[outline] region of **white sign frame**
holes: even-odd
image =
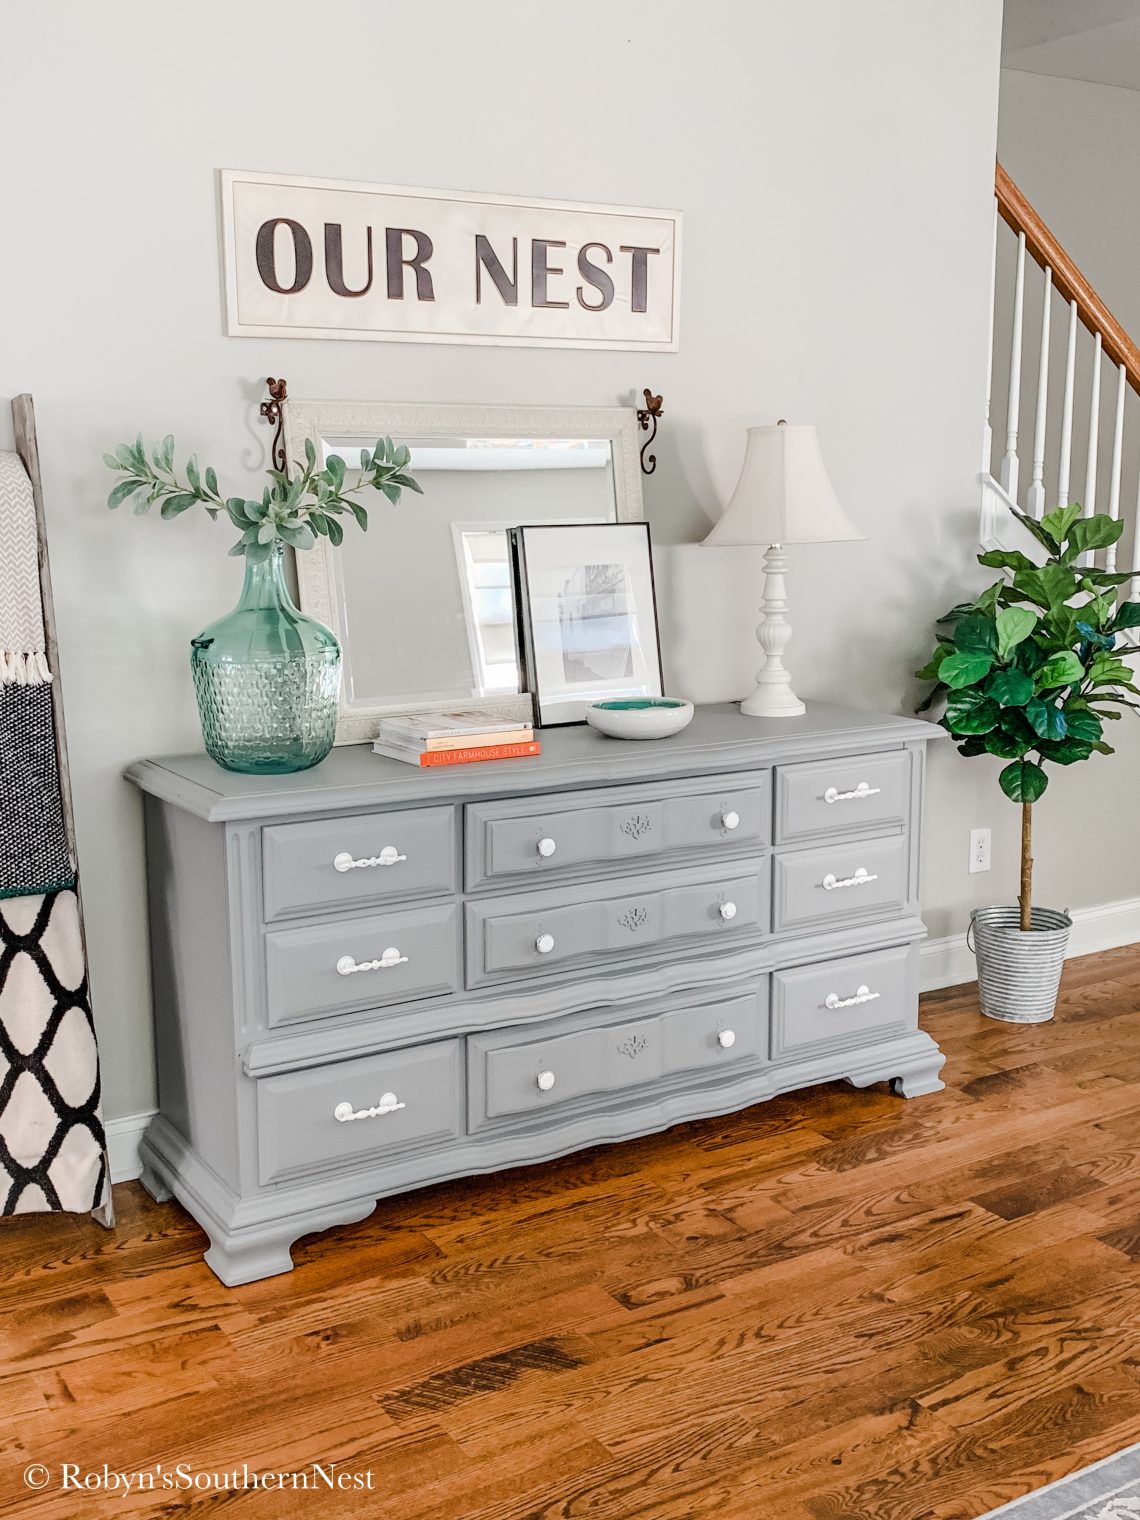
[[[682,213],[675,211],[386,185],[250,171],[219,170],[227,335],[231,336],[328,339],[658,352],[676,352],[679,342]],[[385,200],[394,210],[419,201],[428,216],[447,217],[448,208],[484,208],[487,235],[495,234],[497,250],[513,249],[514,308],[506,303],[489,268],[484,263],[479,278],[490,285],[486,307],[501,323],[501,330],[482,330],[469,324],[485,304],[475,296],[475,246],[469,249],[470,284],[461,288],[454,278],[445,303],[431,299],[432,309],[455,314],[446,331],[373,325],[331,326],[326,323],[253,320],[253,302],[271,306],[304,297],[309,305],[329,305],[345,298],[333,290],[312,230],[326,221],[320,200],[330,212],[336,206],[335,196],[364,194],[376,199],[379,214]],[[300,291],[274,290],[257,279],[257,258],[249,253],[248,237],[238,247],[239,199],[254,196],[269,186],[282,189],[278,220],[305,207],[307,191],[311,227],[300,222],[309,240],[314,273],[320,263],[327,288],[310,288],[311,278]],[[551,303],[525,306],[518,295],[526,286],[525,260],[520,249],[529,239],[522,229],[537,211],[548,215],[551,227],[569,235],[576,228],[587,237],[550,242],[568,266],[548,269],[566,283],[558,287],[567,298],[560,317]],[[658,336],[641,340],[622,330],[643,313],[633,311],[636,253],[623,244],[622,226],[631,238],[639,221],[645,224],[642,237],[656,237],[670,257],[658,264],[642,259],[646,328],[657,323]],[[611,252],[600,233],[605,232],[628,257],[629,271],[610,265],[603,271],[592,262],[588,273],[577,261],[586,249],[604,247]],[[374,287],[376,265],[382,284],[387,274],[385,237],[390,224],[381,220],[369,293]],[[599,324],[599,337],[544,330],[572,323]],[[614,284],[610,301],[604,309],[595,308],[582,295],[606,297],[604,288],[593,281],[600,275]],[[412,268],[418,293],[419,285],[413,262],[402,258],[406,247],[401,238],[398,267],[401,292],[406,287],[402,268]],[[448,259],[457,261],[467,246],[459,232],[446,246]],[[533,232],[530,236],[531,302],[534,298],[534,259],[545,265],[550,253],[535,254]],[[341,308],[346,316],[361,317],[368,309],[352,298]],[[629,300],[618,300],[619,279],[627,280]],[[519,331],[520,321],[537,324],[542,331]],[[392,230],[399,231],[409,223],[401,216]],[[470,213],[451,211],[460,221]],[[429,303],[416,301],[419,310]],[[394,300],[386,288],[385,300]]]

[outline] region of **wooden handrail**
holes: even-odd
[[[1104,354],[1115,364],[1124,366],[1127,380],[1133,390],[1140,393],[1140,350],[1061,244],[999,162],[995,174],[995,193],[1000,216],[1015,233],[1024,233],[1027,251],[1041,267],[1051,269],[1053,286],[1066,301],[1075,302],[1079,320],[1093,335],[1101,334]]]

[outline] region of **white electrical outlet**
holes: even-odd
[[[991,868],[991,831],[987,827],[971,830],[970,839],[969,870],[970,874],[988,872]]]

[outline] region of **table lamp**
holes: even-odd
[[[865,539],[837,500],[822,460],[815,428],[809,425],[790,425],[782,420],[775,425],[748,428],[744,462],[738,482],[722,517],[703,542],[704,546],[767,546],[764,562],[765,586],[761,620],[756,636],[766,656],[753,693],[741,703],[741,712],[756,717],[793,717],[805,712],[805,705],[795,694],[782,655],[792,635],[785,591],[786,558],[782,550],[785,544]]]

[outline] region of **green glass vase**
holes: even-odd
[[[333,745],[337,719],[341,656],[338,640],[329,628],[302,613],[292,601],[284,579],[281,548],[276,548],[268,558],[256,563],[246,561],[244,589],[235,609],[191,639],[191,663],[206,751],[221,765],[230,770],[263,774],[295,772],[311,767],[323,760]]]

